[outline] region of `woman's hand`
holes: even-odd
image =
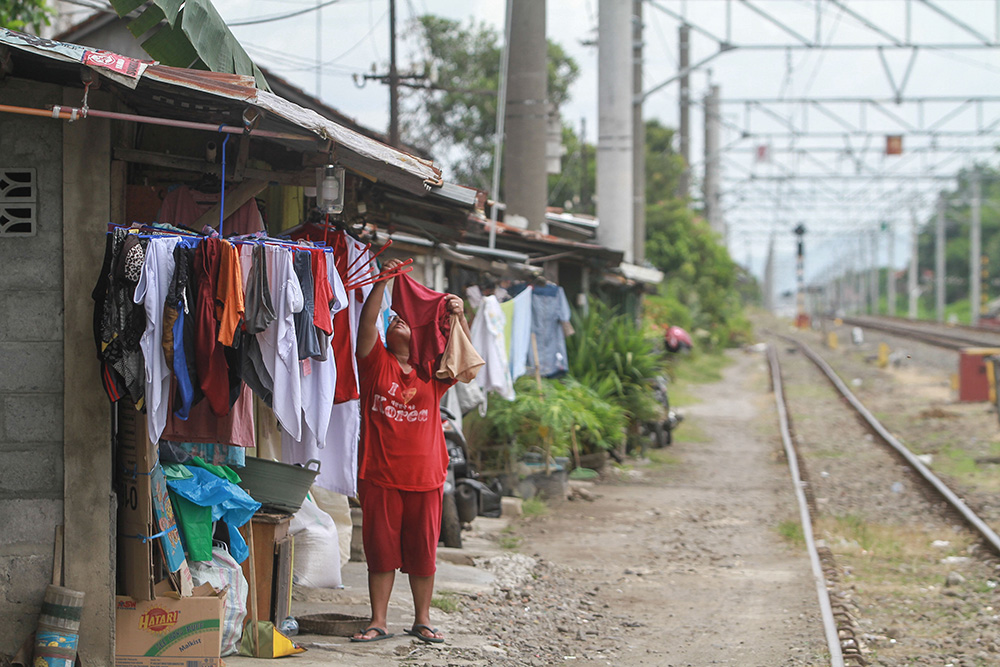
[[[464,313],[464,303],[462,299],[455,295],[449,295],[446,304],[446,309],[450,314],[461,315]]]
[[[398,268],[403,264],[403,260],[399,259],[391,259],[385,263],[382,267],[382,273],[392,271]]]

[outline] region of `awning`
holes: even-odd
[[[191,90],[211,97],[231,100],[251,105],[313,134],[320,140],[329,140],[334,146],[346,149],[366,160],[390,167],[422,181],[425,193],[439,190],[444,183],[439,169],[430,161],[409,154],[375,140],[267,91],[256,89],[253,77],[165,66],[79,45],[45,39],[0,27],[0,44],[56,61],[83,65],[138,94],[144,81]],[[464,204],[474,196],[465,189],[454,185],[441,195],[444,199]],[[164,113],[172,110],[165,106]]]
[[[637,265],[625,262],[621,262],[619,269],[624,277],[630,280],[650,285],[655,285],[661,283],[665,277],[664,273],[654,268]]]
[[[425,238],[399,232],[394,232],[388,236],[393,242],[393,248],[403,252],[412,252],[422,254],[436,253],[446,261],[480,272],[490,272],[500,276],[514,276],[531,278],[541,274],[542,268],[525,263],[528,258],[527,254],[493,250],[486,248],[461,244],[454,246],[446,244],[436,243]]]

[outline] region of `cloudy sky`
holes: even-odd
[[[844,0],[849,12],[816,0],[756,0],[747,4],[722,0],[652,0],[644,6],[646,91],[677,75],[678,27],[681,16],[694,25],[690,62],[695,63],[719,53],[718,38],[742,47],[712,58],[692,74],[692,160],[696,183],[702,172],[703,110],[698,104],[711,84],[719,84],[723,101],[722,164],[730,249],[734,258],[761,275],[769,239],[774,233],[779,288],[794,286],[794,239],[789,230],[800,221],[807,224],[807,279],[814,280],[846,266],[859,265],[869,231],[887,221],[895,239],[894,266],[905,267],[911,214],[926,221],[938,190],[950,183],[931,179],[951,175],[974,160],[990,161],[1000,119],[1000,102],[962,103],[966,98],[1000,93],[1000,60],[995,49],[968,49],[969,45],[997,42],[1000,26],[997,0],[936,0],[926,3],[897,0]],[[351,75],[385,69],[388,58],[388,0],[340,0],[296,17],[240,26],[241,22],[271,18],[317,6],[318,0],[215,0],[216,5],[252,58],[372,128],[386,128],[388,116],[387,87],[374,82],[357,88]],[[589,141],[596,141],[597,93],[597,48],[583,43],[596,38],[598,0],[547,0],[547,33],[581,65],[581,76],[562,115],[576,127],[586,117]],[[503,30],[503,0],[396,0],[401,68],[418,58],[409,28],[415,16],[431,13],[463,21],[484,22]],[[647,97],[643,115],[677,126],[678,86],[673,82]],[[886,100],[875,107],[838,102],[810,108],[788,101],[806,97],[829,99],[871,97]],[[904,155],[884,156],[885,134],[904,134]],[[907,98],[952,96],[953,100],[896,105],[890,100],[898,93]],[[883,44],[884,50],[851,51],[842,46]],[[878,239],[881,264],[887,260],[888,234]],[[919,50],[892,48],[894,42],[922,44]],[[816,40],[835,49],[800,48]],[[756,105],[748,100],[774,99],[774,104]],[[766,146],[767,160],[756,159],[761,146]],[[850,137],[838,135],[847,128],[854,128]]]

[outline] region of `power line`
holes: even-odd
[[[230,28],[267,23],[291,18],[322,9],[323,8],[340,2],[342,0],[327,0],[326,2],[300,10],[278,15],[268,16],[229,22],[227,24]]]

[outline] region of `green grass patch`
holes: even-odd
[[[948,547],[928,556],[928,543],[938,538],[919,528],[870,522],[857,514],[824,518],[816,524],[817,536],[823,537],[835,553],[863,557],[897,569],[904,573],[928,566],[939,567],[941,558],[954,555],[963,555],[972,540],[971,536],[961,536],[957,534],[948,534],[945,538],[949,543]]]
[[[814,383],[801,383],[785,384],[784,394],[789,397],[793,397],[796,401],[804,399],[827,399],[836,392],[830,385],[822,382]]]
[[[683,385],[675,384],[671,384],[668,389],[669,399],[671,407],[677,408],[677,407],[694,405],[702,401],[697,398],[689,388]]]
[[[786,541],[795,545],[800,545],[805,543],[804,535],[801,523],[795,520],[785,520],[778,524],[777,530],[778,534]]]
[[[432,597],[431,606],[447,613],[452,613],[458,610],[459,606],[458,602],[454,593],[443,591]]]
[[[964,485],[969,485],[982,492],[995,492],[1000,491],[1000,480],[993,465],[981,465],[976,461],[976,456],[962,447],[948,444],[942,446],[935,456],[932,467],[942,475],[959,480]],[[995,444],[989,448],[991,453],[995,452]]]
[[[974,475],[979,472],[979,467],[974,458],[967,452],[962,449],[948,446],[941,453],[940,464],[943,472],[953,476],[969,476]]]
[[[709,437],[696,421],[687,418],[673,433],[673,437],[674,441],[680,441],[690,443],[705,443],[710,441]]]
[[[538,497],[534,497],[523,501],[522,506],[522,513],[524,517],[528,518],[544,516],[548,512],[548,508],[544,500]]]
[[[809,456],[812,457],[826,459],[837,459],[844,458],[847,454],[842,450],[827,448],[820,448],[809,451]]]
[[[660,465],[677,465],[682,461],[676,456],[663,449],[653,449],[647,451],[647,457],[653,464]]]
[[[513,551],[518,549],[523,539],[513,534],[507,534],[505,535],[501,535],[498,540],[498,545],[503,549]]]
[[[721,381],[722,377],[722,371],[733,362],[723,351],[714,351],[712,352],[699,352],[678,358],[673,367],[675,380],[680,383],[703,384]]]
[[[692,405],[701,402],[694,392],[694,386],[722,381],[722,370],[733,362],[723,351],[699,352],[679,357],[672,357],[671,370],[672,381],[668,389],[670,402],[673,407]]]
[[[883,556],[893,555],[900,552],[901,546],[892,529],[888,527],[878,526],[857,515],[846,515],[835,518],[837,531],[845,540],[858,544],[866,552],[876,552]]]

